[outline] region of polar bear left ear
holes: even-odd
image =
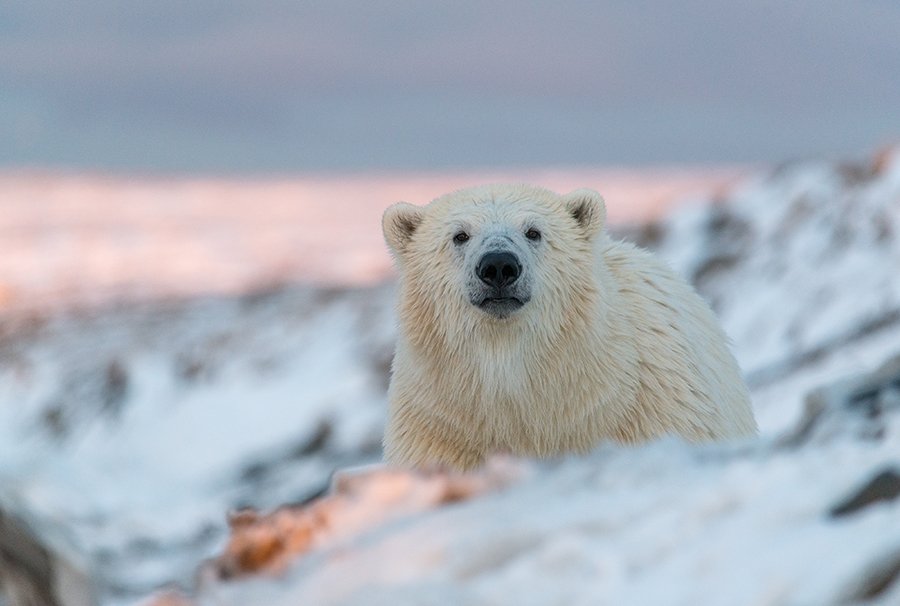
[[[382,220],[382,225],[385,241],[393,253],[399,255],[403,253],[412,238],[415,231],[419,226],[423,218],[423,208],[404,202],[399,202],[389,207],[384,213]]]
[[[597,233],[604,227],[606,219],[606,209],[604,200],[598,192],[588,189],[579,189],[568,194],[564,198],[566,209],[579,226],[583,229],[587,237],[591,237]]]

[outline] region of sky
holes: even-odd
[[[362,0],[229,2],[166,0],[150,2],[31,0],[0,0],[0,170],[43,168],[121,172],[243,174],[328,171],[433,170],[492,167],[775,163],[808,157],[855,158],[900,140],[900,4],[892,0],[742,0],[531,2],[368,1]]]

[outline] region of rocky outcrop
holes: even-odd
[[[225,298],[159,302],[105,309],[69,309],[66,313],[2,318],[0,333],[0,510],[35,522],[27,534],[51,556],[59,552],[47,542],[56,528],[67,536],[68,554],[88,564],[100,601],[141,596],[164,584],[190,584],[196,565],[216,547],[228,529],[222,512],[248,506],[263,508],[304,501],[321,492],[334,469],[379,459],[382,417],[392,338],[390,286],[337,290],[295,286]],[[29,572],[34,587],[45,587],[52,570],[23,564],[6,568]]]
[[[870,162],[838,165],[825,163],[791,164],[746,182],[713,203],[680,209],[658,228],[646,230],[656,234],[653,245],[709,299],[735,345],[737,357],[752,386],[760,387],[814,364],[829,352],[865,339],[873,334],[900,324],[900,280],[895,279],[900,262],[900,148],[883,152]]]
[[[474,498],[510,485],[528,475],[528,463],[498,457],[475,474],[411,471],[391,469],[380,464],[336,472],[328,494],[306,505],[282,508],[265,514],[252,510],[237,511],[229,517],[230,537],[223,553],[209,565],[206,573],[220,579],[231,579],[253,574],[282,572],[297,558],[304,554],[333,547],[340,542],[346,543],[376,527],[450,504]]]
[[[91,574],[48,546],[49,529],[45,528],[36,535],[31,527],[18,518],[0,509],[0,588],[10,606],[90,606],[96,602]]]

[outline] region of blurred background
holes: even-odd
[[[98,0],[74,4],[50,0],[4,2],[0,9],[0,162],[9,169],[27,167],[146,174],[290,174],[313,171],[406,170],[500,167],[761,163],[811,157],[847,157],[900,137],[896,108],[900,97],[897,4],[882,0],[718,3],[711,0],[679,2],[568,2],[563,5],[495,1],[475,3],[431,2],[182,2],[126,3]]]
[[[422,204],[452,189],[484,182],[527,181],[561,191],[590,186],[605,195],[612,231],[657,251],[699,288],[722,319],[751,387],[764,437],[776,436],[800,418],[804,393],[830,377],[869,368],[898,342],[900,248],[900,160],[900,3],[882,0],[619,2],[209,2],[29,1],[0,1],[0,597],[0,606],[20,606],[14,595],[42,595],[43,603],[70,604],[42,591],[65,569],[84,592],[103,603],[127,603],[163,585],[190,586],[198,564],[224,544],[227,510],[303,503],[321,492],[335,468],[378,460],[395,326],[391,262],[381,239],[380,213],[398,199]]]
[[[561,191],[588,186],[604,193],[614,224],[652,219],[676,200],[717,191],[753,170],[796,160],[860,158],[900,139],[900,40],[900,8],[878,0],[720,3],[700,0],[678,3],[574,2],[559,6],[533,2],[182,2],[126,3],[98,0],[76,4],[39,0],[0,4],[0,223],[4,236],[0,267],[0,304],[30,307],[62,299],[86,301],[240,290],[283,281],[358,283],[380,281],[391,271],[378,228],[381,210],[398,199],[421,204],[451,189],[486,181],[530,181]]]

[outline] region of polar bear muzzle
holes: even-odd
[[[482,255],[475,267],[474,273],[477,278],[470,299],[472,304],[496,318],[506,318],[523,306],[531,299],[527,288],[519,280],[523,272],[519,259],[513,252],[505,250],[493,250]]]

